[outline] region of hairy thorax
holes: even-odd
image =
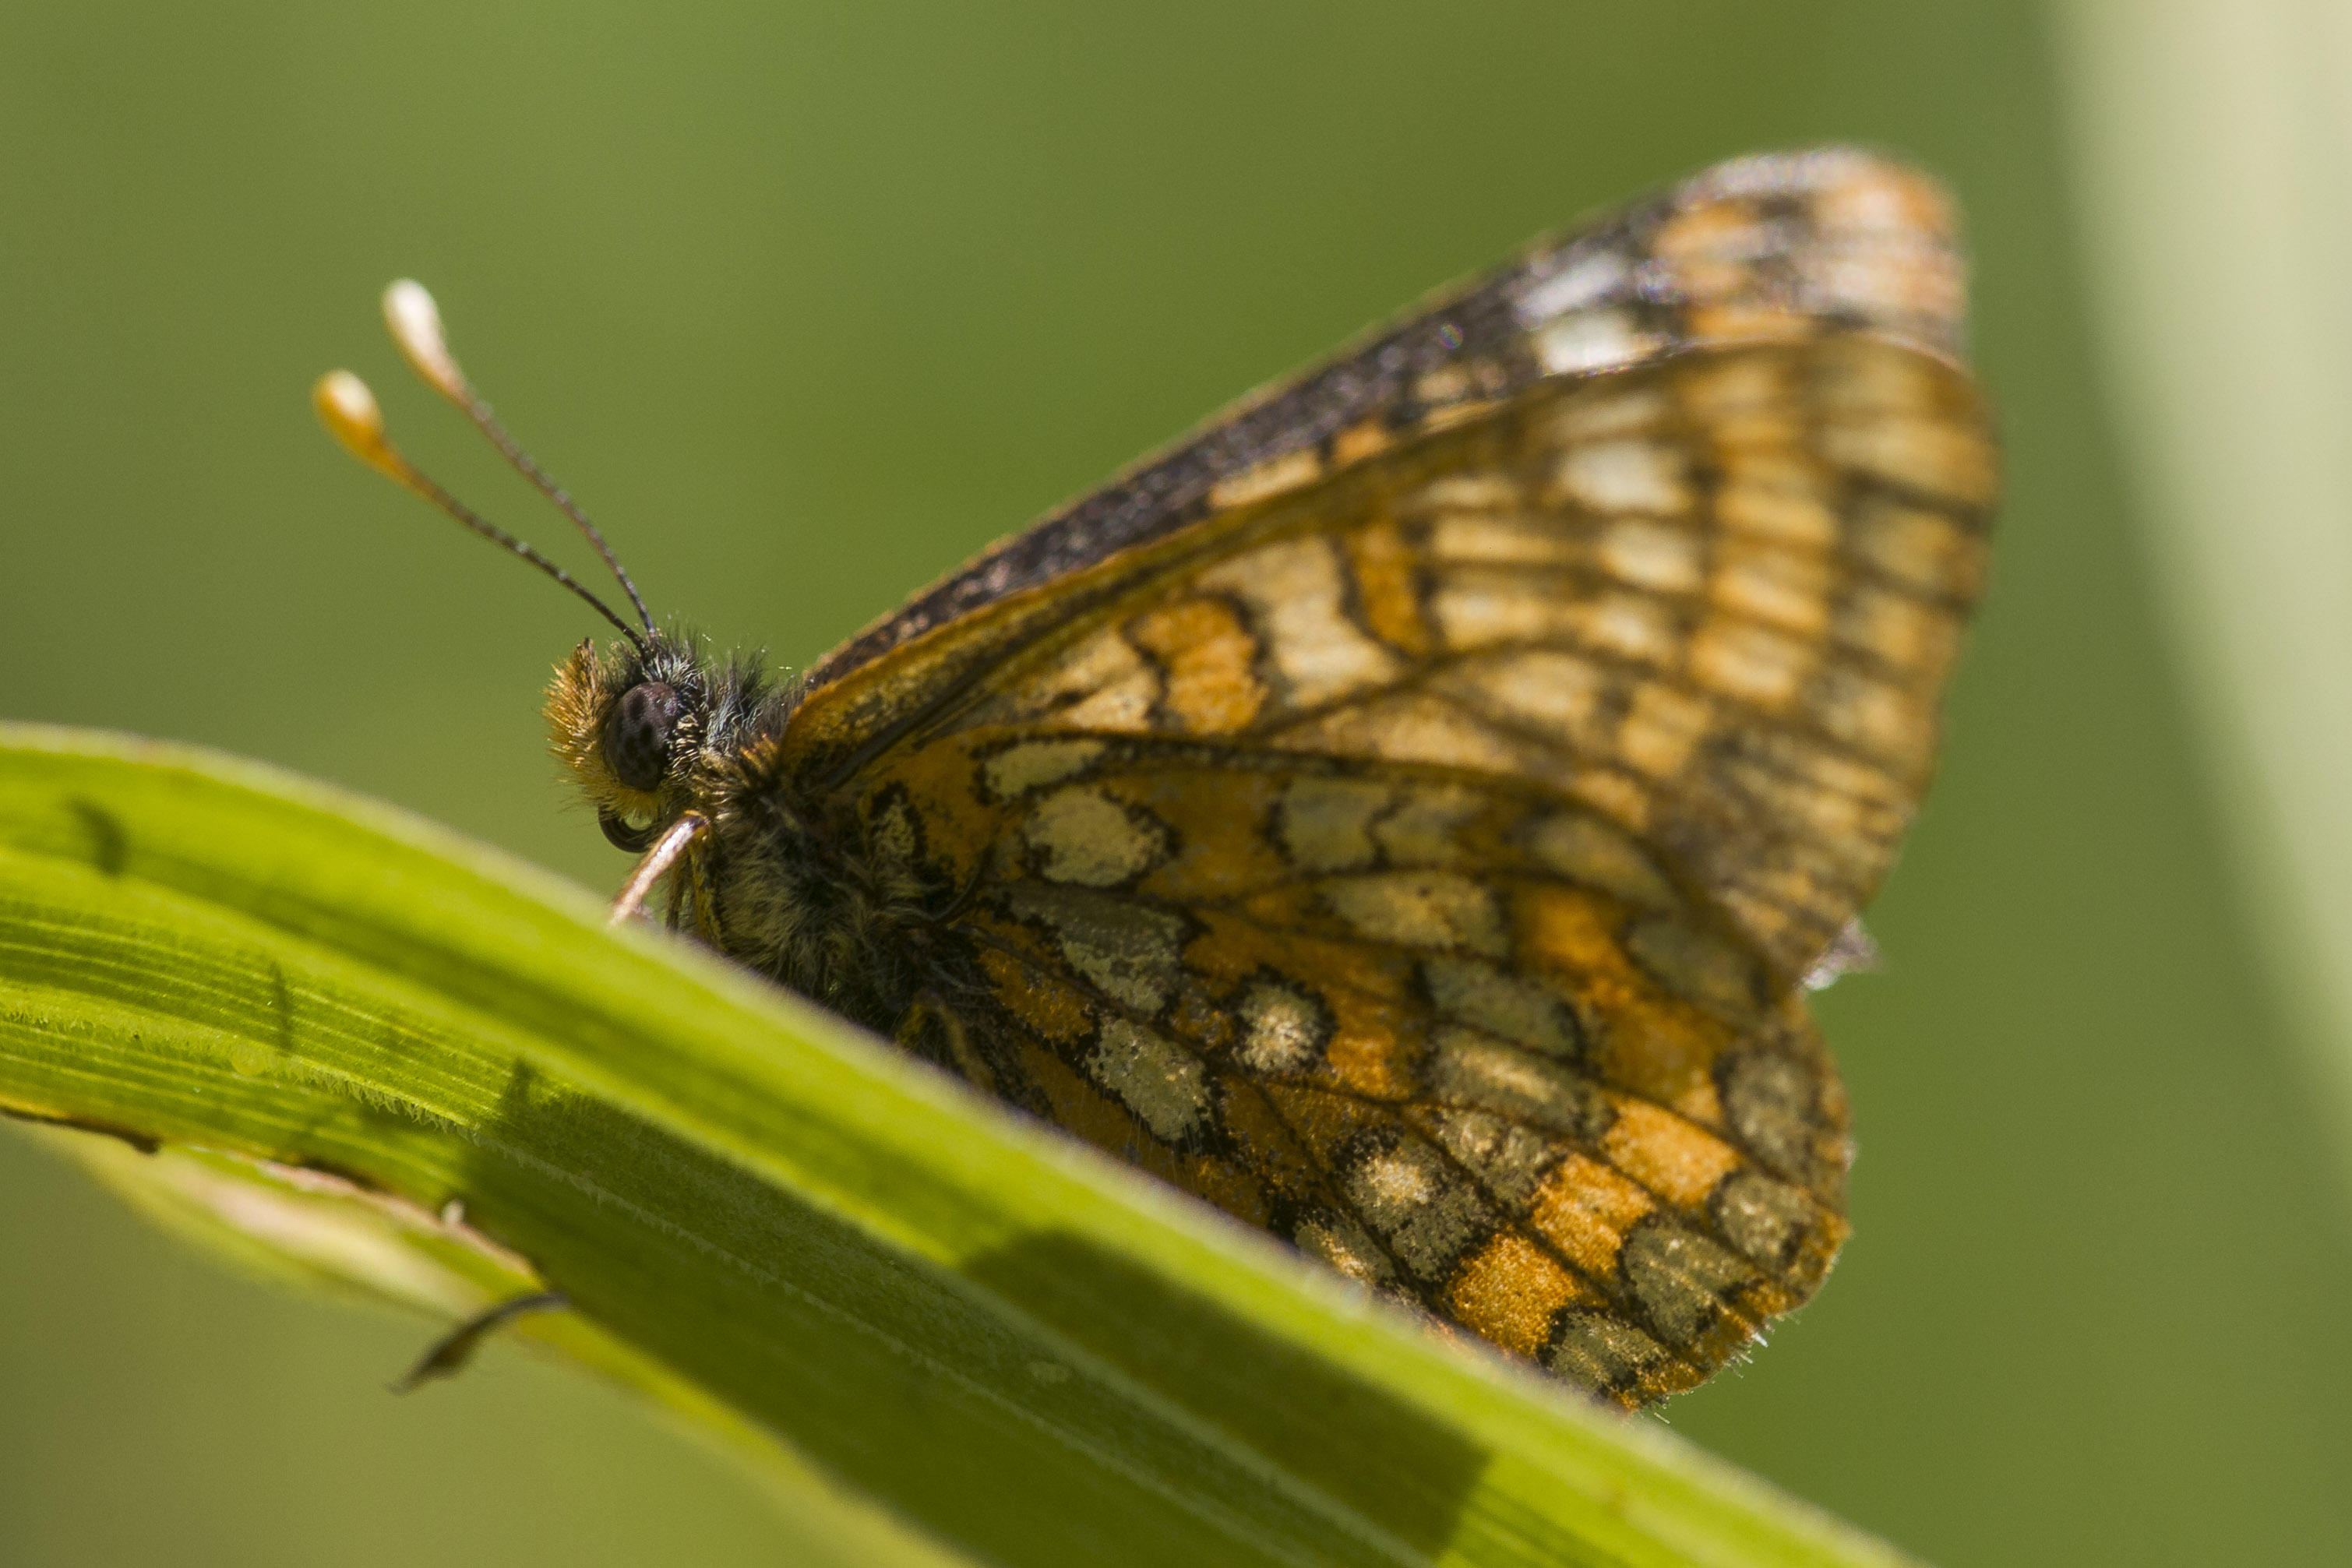
[[[949,957],[932,939],[932,915],[954,895],[880,844],[868,842],[866,827],[846,810],[826,811],[799,795],[788,780],[754,768],[709,792],[713,829],[698,857],[702,895],[709,903],[708,936],[736,960],[882,1033],[890,1033],[916,996],[942,978]]]

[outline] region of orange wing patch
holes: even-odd
[[[854,814],[881,879],[955,890],[930,923],[973,955],[968,984],[911,1008],[901,1037],[957,1071],[1407,1303],[1631,1406],[1695,1385],[1820,1284],[1845,1236],[1846,1099],[1801,998],[1800,979],[1878,887],[1928,779],[1943,687],[1981,579],[1998,469],[1980,399],[1950,351],[1960,295],[1939,194],[1908,172],[1855,160],[1808,199],[1806,251],[1785,278],[1759,260],[1781,253],[1785,197],[1726,186],[1675,208],[1644,237],[1649,296],[1680,300],[1673,316],[1643,306],[1624,242],[1514,286],[1518,339],[1486,338],[1312,443],[1270,445],[1200,488],[1205,512],[1040,579],[1041,547],[1016,540],[860,641],[793,716],[769,765]],[[967,603],[1000,567],[1009,586],[938,622],[937,607]]]

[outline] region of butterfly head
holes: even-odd
[[[765,687],[754,664],[714,660],[698,640],[679,632],[658,631],[635,643],[615,643],[601,650],[591,640],[583,640],[557,669],[545,706],[552,749],[594,807],[606,838],[632,852],[644,850],[663,827],[698,805],[707,810],[717,774],[724,772],[760,716]]]
[[[566,516],[604,560],[635,615],[626,619],[542,552],[479,516],[408,461],[387,439],[377,401],[363,382],[347,371],[331,371],[314,386],[314,404],[331,433],[356,456],[433,504],[463,526],[538,569],[601,614],[624,638],[602,654],[584,640],[559,670],[546,706],[555,749],[593,801],[608,839],[625,849],[643,851],[662,829],[702,800],[709,786],[703,767],[721,746],[740,743],[758,716],[763,688],[755,666],[739,662],[715,664],[694,636],[656,625],[634,583],[603,537],[571,496],[520,448],[457,365],[446,344],[437,307],[423,287],[404,278],[388,287],[382,301],[386,326],[404,356],[426,384],[458,407],[504,457]]]

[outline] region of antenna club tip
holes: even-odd
[[[402,278],[389,284],[383,297],[383,311],[389,333],[415,372],[442,395],[464,406],[471,402],[470,389],[447,347],[437,307],[430,292],[414,279]]]
[[[384,436],[382,413],[373,394],[362,380],[349,371],[338,369],[322,375],[312,387],[312,399],[317,411],[331,430],[348,444],[355,439],[379,444]]]
[[[321,376],[312,388],[312,403],[323,423],[349,452],[372,466],[398,476],[404,476],[404,469],[386,441],[381,410],[371,390],[358,376],[347,371],[337,370]]]

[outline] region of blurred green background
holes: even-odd
[[[409,273],[439,294],[460,360],[607,528],[656,604],[800,664],[935,574],[1236,394],[1537,232],[1727,154],[1822,139],[1860,139],[1916,157],[1961,193],[1978,256],[1977,353],[2002,412],[2011,478],[1992,597],[1959,679],[1943,779],[1873,920],[1891,963],[1822,999],[1856,1102],[1855,1239],[1824,1292],[1753,1362],[1665,1412],[1676,1431],[1944,1563],[2340,1562],[2352,1368],[2331,1328],[2352,1292],[2352,1225],[2308,1085],[2241,920],[2095,380],[2048,18],[2030,4],[1291,5],[16,5],[0,20],[0,712],[205,741],[382,795],[609,889],[625,865],[559,789],[534,715],[547,666],[593,625],[573,602],[354,467],[312,423],[307,384],[338,362],[371,378],[410,452],[489,512],[578,561],[583,555],[454,416],[401,373],[373,317],[380,286]],[[10,1564],[790,1562],[789,1531],[751,1486],[614,1396],[501,1350],[458,1384],[398,1401],[379,1391],[431,1330],[250,1286],[162,1240],[14,1130],[0,1130],[0,1558]]]

